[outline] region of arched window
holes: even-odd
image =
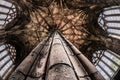
[[[0,0],[0,29],[4,29],[5,25],[9,23],[11,21],[16,17],[16,8],[14,4],[6,0]]]
[[[0,47],[0,77],[3,79],[8,75],[13,68],[14,66],[14,62],[16,58],[16,51],[14,47],[9,44],[1,44]]]
[[[101,27],[106,31],[108,32],[109,36],[119,39],[120,39],[120,6],[112,6],[114,7],[109,7],[104,9],[102,13],[100,15],[98,19],[98,22]]]
[[[99,50],[94,53],[93,54],[93,60],[92,58],[93,62],[92,60],[93,63],[101,74],[102,74],[105,79],[106,80],[110,80],[114,78],[120,69],[120,56],[113,52],[109,50]]]

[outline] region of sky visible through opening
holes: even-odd
[[[120,39],[120,6],[112,6],[114,7],[105,8],[101,14],[100,15],[98,19],[98,22],[101,27],[106,31],[107,31],[109,36],[119,39]],[[120,56],[113,52],[109,50],[107,51],[105,51],[102,57],[101,58],[101,59],[98,63],[96,67],[101,74],[103,75],[106,80],[110,80],[111,77],[115,76],[115,72],[116,74],[120,66]]]
[[[120,39],[120,15],[119,17],[120,13],[120,7],[114,6],[116,7],[110,7],[113,9],[106,8],[104,11],[100,16],[98,20],[99,23],[101,27],[109,33],[109,37],[110,36]],[[117,55],[113,52],[109,50],[107,51],[105,51],[102,57],[101,58],[101,59],[96,66],[96,67],[101,74],[103,75],[106,80],[110,80],[111,77],[114,76],[114,75],[117,71],[120,65],[120,56]],[[10,55],[8,55],[9,53],[7,49],[4,49],[7,47],[4,45],[0,45],[0,59],[3,59],[1,60],[0,61],[0,69],[7,61],[7,63],[0,71],[0,76],[2,77],[6,72],[13,64],[13,60],[12,62]],[[6,24],[10,21],[12,20],[8,18],[12,17],[9,15],[6,14],[8,13],[13,13],[12,11],[7,8],[3,7],[0,7],[0,12],[5,13],[7,13],[5,14],[0,14],[0,29],[2,29],[4,24]],[[12,7],[12,5],[14,9],[15,5],[14,7],[12,3],[7,2],[3,0],[1,0],[0,3],[0,5],[4,5],[8,7]],[[5,20],[7,18],[9,19],[6,23]],[[96,56],[95,54],[94,56]]]
[[[99,25],[110,34],[108,35],[111,36],[115,38],[120,39],[120,6],[113,6],[115,7],[105,8],[103,12],[103,13],[100,14],[98,21]]]
[[[0,6],[1,4],[0,11],[0,29],[3,29],[7,23],[8,23],[15,17],[16,13],[15,14],[16,10],[15,7],[12,3],[2,0],[0,0]],[[4,6],[5,6],[5,7],[4,8]],[[11,8],[11,9],[10,10],[10,8]]]
[[[94,57],[98,57],[98,55],[96,55],[96,53],[101,54],[102,54],[102,56],[101,58],[100,60],[99,58],[97,63],[95,63],[96,67],[98,70],[102,75],[105,79],[106,80],[110,80],[114,75],[115,77],[115,74],[118,70],[120,66],[120,56],[113,52],[109,50],[104,51],[103,50],[103,55],[102,53],[102,52],[98,52],[94,53],[93,57],[94,55]]]

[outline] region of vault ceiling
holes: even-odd
[[[2,33],[7,34],[5,38],[9,39],[8,36],[12,35],[17,36],[22,40],[23,44],[25,44],[27,47],[29,51],[45,38],[48,34],[57,30],[58,30],[69,40],[78,48],[82,50],[84,50],[83,47],[84,45],[88,45],[94,41],[103,44],[104,42],[105,37],[101,36],[104,35],[104,36],[106,35],[99,26],[97,22],[97,19],[102,8],[107,7],[105,6],[116,5],[110,0],[108,0],[103,2],[103,0],[91,0],[93,1],[87,0],[43,0],[45,1],[41,0],[12,0],[12,3],[16,6],[16,15],[15,19],[10,22],[5,28],[2,32]],[[103,40],[103,42],[100,42],[100,40]],[[109,5],[105,5],[108,4],[109,2]]]

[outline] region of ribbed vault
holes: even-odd
[[[20,0],[22,1],[15,1],[16,4],[19,3],[18,5],[19,5],[18,9],[18,13],[22,13],[17,16],[18,18],[18,22],[16,19],[16,23],[14,22],[16,26],[9,28],[5,29],[11,34],[17,35],[18,36],[22,38],[27,45],[28,43],[30,48],[31,48],[35,46],[49,33],[54,31],[57,30],[61,31],[63,35],[73,43],[79,48],[81,48],[81,45],[85,43],[89,35],[90,38],[90,36],[92,31],[89,31],[89,27],[91,27],[91,29],[94,25],[95,24],[91,22],[96,18],[95,14],[97,13],[93,12],[94,8],[92,9],[89,5],[84,7],[82,5],[80,10],[79,7],[77,9],[72,6],[73,4],[72,3],[76,3],[71,1],[71,8],[69,4],[70,4],[70,3],[63,0],[64,1],[41,1],[43,2],[36,0],[37,1],[22,0],[24,1]],[[22,22],[22,23],[19,22],[23,21]],[[77,3],[79,3],[78,1]],[[91,17],[92,16],[94,17]],[[92,25],[89,25],[90,24]]]
[[[57,32],[62,35],[68,40],[84,54],[92,63],[93,60],[93,64],[98,64],[102,57],[105,52],[111,50],[112,55],[112,51],[118,54],[120,53],[119,47],[120,45],[119,39],[113,38],[113,36],[109,36],[110,33],[106,31],[106,26],[99,21],[99,20],[103,19],[106,15],[104,14],[103,16],[103,12],[108,9],[106,7],[110,7],[110,9],[108,8],[109,11],[113,5],[114,6],[119,6],[120,2],[119,0],[104,0],[106,1],[100,0],[1,0],[0,5],[0,45],[1,49],[0,54],[5,54],[1,52],[5,51],[9,51],[12,56],[16,56],[15,57],[11,65],[15,65],[16,68],[18,66],[31,51],[51,33]],[[4,76],[5,72],[5,71],[2,72],[4,72],[0,78],[8,77],[8,75]],[[108,22],[117,22],[115,21],[110,21],[105,20],[105,24]],[[111,15],[107,15],[108,16],[116,16],[113,14]],[[1,60],[5,58],[7,56],[4,56]],[[119,29],[119,26],[117,26],[117,29]],[[4,48],[7,44],[7,46],[4,50]],[[101,27],[100,23],[103,25]],[[120,33],[116,35],[119,36]],[[8,70],[10,69],[6,69],[6,72]],[[7,48],[11,48],[9,49],[7,50]],[[119,22],[118,20],[117,23]]]
[[[90,52],[94,52],[97,49],[101,48],[105,48],[106,46],[105,42],[108,40],[109,42],[109,39],[106,32],[103,31],[102,28],[99,27],[97,20],[101,11],[102,11],[102,8],[114,5],[118,5],[116,4],[120,2],[118,0],[114,1],[110,0],[105,1],[99,0],[66,0],[68,1],[62,0],[43,0],[45,1],[37,0],[19,0],[21,1],[15,0],[8,0],[15,6],[16,11],[13,10],[13,12],[17,15],[14,15],[14,20],[10,21],[1,31],[1,36],[2,40],[11,41],[16,40],[12,38],[14,37],[8,37],[11,36],[20,37],[18,38],[21,43],[20,43],[16,41],[11,43],[14,43],[20,45],[22,42],[22,46],[26,47],[25,48],[21,50],[25,50],[27,47],[27,51],[26,52],[28,53],[40,42],[50,33],[51,33],[57,30],[59,31],[69,40],[80,50],[84,53],[86,53],[86,56],[91,56],[90,53]]]

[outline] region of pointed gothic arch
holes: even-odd
[[[99,24],[102,28],[104,30],[108,33],[108,35],[115,38],[120,39],[120,6],[111,6],[113,7],[104,8],[102,12],[99,16],[98,21]]]

